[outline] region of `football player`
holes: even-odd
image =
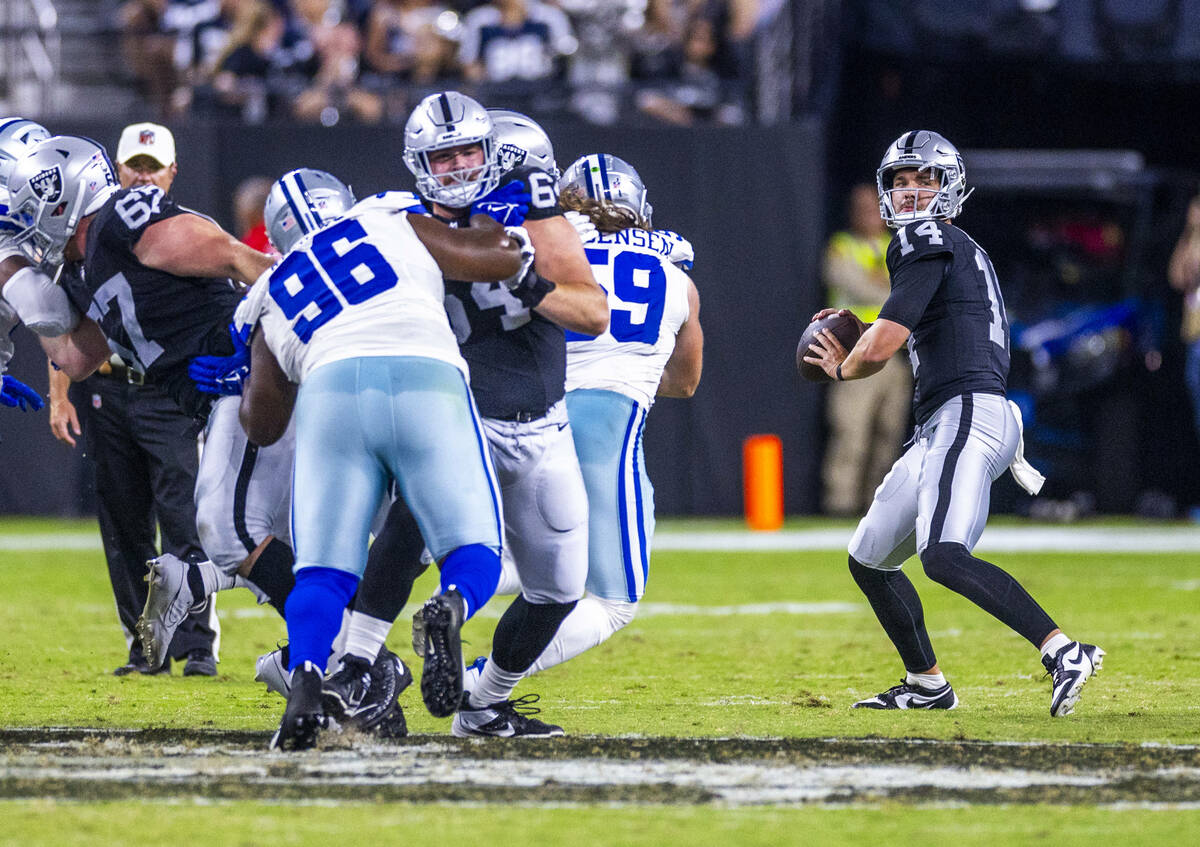
[[[596,283],[576,231],[563,216],[552,174],[525,164],[505,174],[500,169],[492,118],[480,104],[456,91],[429,96],[416,107],[405,128],[405,160],[434,216],[456,225],[463,225],[470,203],[504,181],[529,198],[526,211],[514,203],[514,212],[522,214],[537,256],[531,273],[512,289],[493,283],[447,281],[445,306],[471,372],[471,388],[481,415],[502,490],[506,544],[520,576],[522,590],[496,626],[491,658],[472,691],[462,698],[451,730],[457,735],[542,736],[562,734],[562,729],[531,717],[528,704],[509,699],[514,687],[545,648],[584,591],[587,567],[587,500],[563,399],[565,374],[565,329],[596,335],[608,326],[608,304],[603,291]],[[451,642],[457,646],[459,613],[440,594],[422,608],[426,662],[439,660]]]
[[[885,257],[893,288],[878,317],[848,353],[831,333],[823,331],[805,359],[839,381],[875,375],[906,342],[914,370],[916,433],[910,447],[886,475],[849,545],[849,568],[903,661],[907,674],[898,686],[853,704],[860,709],[952,709],[959,700],[942,673],[930,642],[919,597],[900,566],[916,552],[927,575],[991,613],[1038,648],[1052,682],[1050,713],[1056,717],[1071,713],[1085,683],[1100,668],[1105,652],[1096,646],[1071,640],[1009,573],[971,554],[987,520],[991,484],[1007,467],[1034,494],[1041,478],[1021,459],[1021,424],[1005,394],[1009,363],[1009,327],[996,274],[988,255],[962,230],[953,224],[969,194],[963,161],[956,148],[935,131],[907,131],[887,148],[876,176],[881,216],[895,232]],[[828,308],[813,316],[815,320],[836,312]]]
[[[429,216],[411,215],[386,194],[366,199],[330,223],[328,213],[309,204],[307,191],[289,195],[304,235],[250,293],[246,308],[249,325],[261,315],[261,329],[253,336],[251,369],[241,402],[241,421],[253,443],[268,444],[283,435],[295,406],[296,447],[293,518],[296,535],[296,584],[286,602],[292,682],[286,712],[270,746],[299,749],[312,747],[323,724],[322,676],[345,609],[365,568],[368,535],[380,502],[393,482],[405,499],[434,558],[441,563],[442,593],[426,609],[431,631],[430,608],[453,616],[452,630],[489,600],[499,575],[501,535],[499,491],[467,380],[467,369],[443,305],[443,275],[518,285],[534,256],[524,229],[503,230],[485,215],[470,216],[470,225],[455,230]],[[451,713],[461,698],[461,654],[427,651],[421,690],[432,712]],[[288,174],[279,182],[285,192],[301,181]]]
[[[196,484],[197,527],[203,548],[213,560],[189,565],[168,554],[151,562],[149,596],[137,629],[151,667],[161,666],[174,631],[192,606],[220,588],[243,584],[243,576],[269,597],[285,597],[292,583],[290,547],[274,538],[286,524],[291,452],[287,447],[258,448],[247,443],[237,420],[237,402],[199,392],[187,374],[188,360],[199,354],[227,354],[233,352],[227,326],[241,294],[234,282],[252,282],[273,260],[236,240],[208,218],[176,205],[156,185],[119,188],[104,148],[87,139],[65,136],[42,141],[15,163],[10,180],[13,207],[26,219],[16,241],[38,266],[23,273],[40,272],[66,262],[67,288],[76,309],[98,325],[108,343],[97,349],[72,344],[71,335],[47,339],[60,347],[46,352],[74,381],[85,377],[109,356],[109,348],[162,388],[205,429],[205,445]]]
[[[49,276],[34,269],[23,255],[16,238],[24,230],[25,222],[13,209],[8,189],[9,179],[16,161],[40,142],[50,137],[50,133],[39,124],[19,117],[0,118],[0,287],[4,291],[0,301],[0,404],[25,410],[42,408],[44,401],[35,391],[4,372],[14,352],[10,334],[18,322],[24,322],[35,334],[47,339],[43,344],[47,349],[59,343],[52,340],[74,332],[80,342],[99,351],[103,346],[102,336],[91,321],[81,321],[79,315],[71,306],[64,291],[53,284]]]
[[[551,667],[602,643],[631,621],[645,589],[654,527],[653,487],[646,472],[641,442],[645,421],[656,396],[691,398],[701,376],[703,347],[697,286],[672,260],[680,239],[653,231],[646,187],[634,167],[609,153],[584,156],[568,167],[560,182],[560,201],[566,209],[585,214],[598,233],[586,241],[586,253],[598,281],[608,293],[611,318],[608,330],[596,336],[567,332],[566,404],[588,496],[589,556],[587,595],[578,602],[529,673]]]

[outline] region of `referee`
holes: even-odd
[[[197,536],[194,497],[198,455],[193,422],[159,386],[145,383],[144,376],[115,356],[94,375],[71,388],[68,376],[50,367],[50,426],[57,439],[73,447],[81,429],[74,402],[86,402],[85,448],[94,462],[97,513],[118,615],[128,644],[128,661],[115,669],[114,675],[170,673],[170,658],[158,669],[150,669],[134,628],[147,599],[146,562],[158,556],[156,524],[161,535],[162,551],[195,562],[205,558]],[[117,149],[117,168],[121,186],[155,185],[168,193],[177,172],[174,138],[168,129],[150,122],[125,127]],[[202,612],[193,612],[177,631],[168,652],[171,658],[184,661],[184,676],[216,676],[215,642],[219,627],[211,605]]]

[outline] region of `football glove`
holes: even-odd
[[[0,379],[0,404],[10,407],[20,407],[22,411],[39,410],[44,407],[44,401],[38,393],[10,375],[5,374]]]
[[[494,190],[484,197],[476,200],[470,208],[470,215],[485,214],[505,226],[520,226],[524,221],[529,211],[532,195],[522,182],[514,180]]]
[[[249,339],[254,327],[250,324],[243,325],[240,329],[231,322],[229,330],[235,353],[227,356],[198,356],[192,359],[188,366],[188,374],[200,392],[225,396],[241,395],[250,367],[250,356]]]
[[[535,308],[555,286],[554,282],[541,278],[533,269],[535,250],[528,233],[523,227],[506,227],[505,232],[519,244],[522,262],[519,272],[502,282],[519,301],[529,309]]]
[[[576,211],[565,211],[564,216],[567,220],[575,229],[581,241],[586,244],[595,239],[598,235],[598,231],[591,218],[584,214]]]
[[[691,243],[676,232],[668,230],[656,230],[657,233],[667,239],[672,249],[668,256],[668,260],[684,271],[690,271],[694,263],[694,250]]]

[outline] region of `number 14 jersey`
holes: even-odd
[[[602,233],[584,246],[596,280],[607,293],[610,310],[609,329],[595,338],[568,331],[566,389],[606,389],[626,395],[648,409],[653,404],[662,372],[673,351],[677,333],[689,315],[687,275],[668,261],[670,246],[663,237],[653,232],[634,228],[615,233]]]

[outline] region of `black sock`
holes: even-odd
[[[915,673],[925,672],[936,664],[936,659],[925,625],[922,605],[914,586],[901,570],[881,570],[862,565],[851,556],[849,560],[849,569],[857,585],[867,598],[880,623],[899,653],[907,671]]]
[[[288,545],[276,538],[272,538],[255,561],[246,578],[252,582],[267,595],[269,603],[283,616],[287,598],[295,584],[295,577],[293,572],[294,556],[292,549]]]
[[[534,604],[527,601],[522,594],[518,596],[502,616],[495,630],[491,659],[499,669],[512,673],[523,673],[535,662],[552,640],[562,621],[575,606],[577,601],[566,603]]]
[[[974,556],[961,543],[941,542],[928,546],[920,556],[926,573],[932,579],[960,594],[991,614],[1038,647],[1056,627],[1052,619],[1016,580],[1001,568]]]
[[[390,508],[383,527],[369,550],[366,568],[352,610],[380,620],[394,622],[410,598],[414,580],[426,569],[421,559],[425,544],[416,520],[402,498],[398,498]]]

